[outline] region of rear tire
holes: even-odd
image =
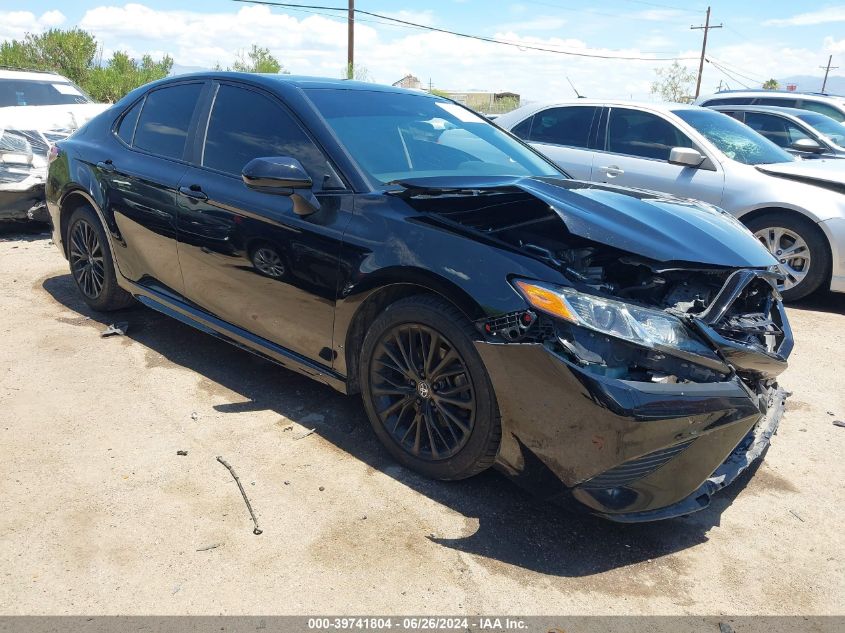
[[[745,224],[778,261],[778,270],[788,277],[785,282],[779,284],[778,288],[786,301],[793,301],[804,298],[819,289],[829,278],[831,267],[831,258],[827,241],[822,231],[809,219],[787,212],[769,212],[752,219]]]
[[[493,389],[485,367],[473,343],[474,330],[463,314],[450,304],[436,297],[421,295],[402,299],[388,306],[369,328],[362,347],[359,369],[364,405],[376,435],[397,461],[420,474],[439,480],[455,480],[474,476],[493,465],[499,447],[501,435],[500,417]]]
[[[106,312],[126,308],[134,302],[133,297],[127,292],[119,287],[106,233],[95,211],[90,207],[84,206],[75,210],[70,219],[65,240],[67,247],[71,273],[78,289],[84,300],[93,310]]]

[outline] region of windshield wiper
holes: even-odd
[[[398,180],[387,182],[387,185],[403,187],[398,191],[392,190],[385,193],[405,199],[422,196],[442,196],[447,195],[470,196],[493,195],[502,192],[500,188],[446,187],[441,187],[423,186],[417,183]]]

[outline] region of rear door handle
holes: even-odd
[[[106,159],[108,160],[97,162],[96,166],[103,171],[110,172],[115,172],[115,167],[113,164],[111,159]]]
[[[207,200],[208,198],[207,194],[203,191],[199,185],[194,184],[188,187],[184,186],[179,186],[179,192],[184,195],[195,200]]]
[[[609,166],[605,166],[600,168],[605,171],[606,175],[611,178],[622,175],[624,174],[624,170],[614,165]]]

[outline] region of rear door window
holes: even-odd
[[[152,91],[146,97],[137,125],[134,137],[134,147],[138,148],[163,157],[175,159],[182,159],[191,121],[203,87],[202,82],[170,86]]]
[[[233,175],[240,176],[244,166],[253,159],[259,157],[293,157],[300,161],[318,189],[341,189],[345,187],[320,149],[315,145],[289,113],[269,98],[250,89],[221,84],[214,100],[209,122],[201,162],[203,166]]]
[[[809,137],[799,127],[785,118],[774,115],[752,112],[746,113],[746,124],[753,129],[775,143],[780,147],[787,148],[794,142],[799,139]]]
[[[607,135],[607,150],[614,153],[667,161],[672,148],[677,147],[696,148],[691,140],[673,124],[652,113],[622,108],[611,108]]]
[[[594,121],[598,117],[599,108],[594,106],[571,106],[552,108],[541,111],[534,115],[528,140],[535,142],[553,144],[588,149],[591,129]]]
[[[533,114],[532,116],[526,119],[514,127],[511,131],[514,135],[522,139],[527,140],[530,134],[533,118]]]

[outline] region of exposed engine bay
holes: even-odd
[[[600,293],[663,308],[672,308],[686,312],[699,312],[705,308],[723,285],[730,271],[718,268],[696,268],[666,265],[572,234],[548,204],[525,192],[512,193],[456,192],[448,196],[419,196],[410,201],[417,208],[431,212],[451,223],[461,225],[515,248],[556,268],[575,284],[587,286]],[[449,210],[442,211],[444,197],[449,197]]]
[[[458,230],[468,231],[542,261],[563,274],[576,290],[630,305],[662,310],[687,322],[712,319],[712,330],[726,340],[772,354],[783,337],[783,328],[773,317],[774,295],[772,286],[763,279],[755,279],[734,296],[714,320],[709,310],[736,269],[685,262],[659,262],[570,232],[558,213],[545,202],[527,192],[474,190],[442,192],[411,191],[405,193],[410,204]],[[707,336],[701,336],[702,346],[707,345],[710,358],[689,356],[661,348],[650,348],[562,322],[532,310],[489,319],[482,326],[485,334],[510,342],[541,342],[557,353],[594,373],[629,380],[665,383],[721,381],[733,371]],[[759,372],[738,368],[750,386],[758,387]]]

